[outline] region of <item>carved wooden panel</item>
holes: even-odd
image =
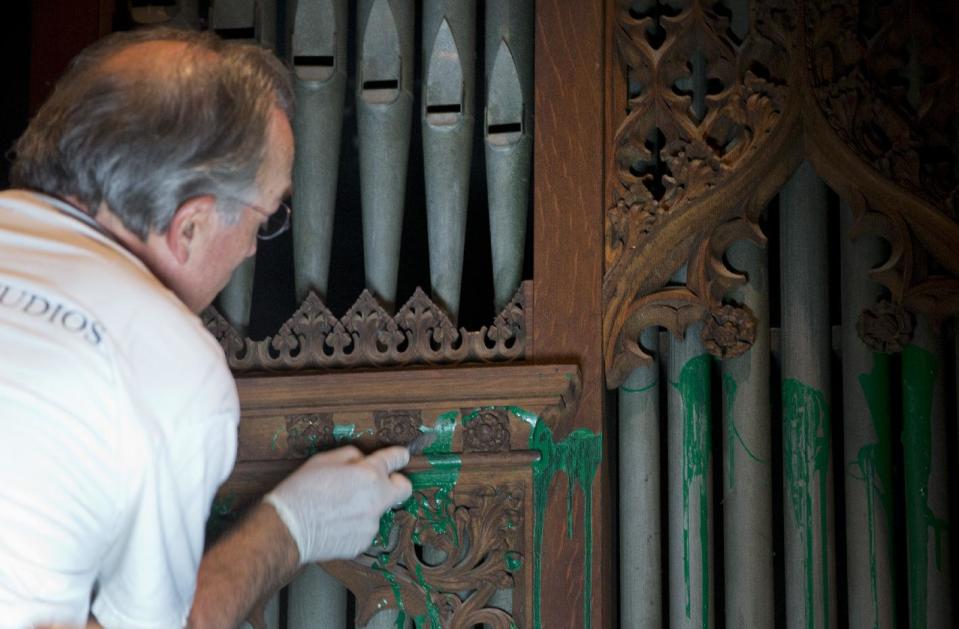
[[[330,312],[315,293],[311,292],[297,310],[276,334],[259,341],[243,337],[211,306],[202,315],[207,327],[221,345],[233,372],[320,369],[368,366],[384,367],[417,364],[442,364],[472,362],[501,362],[521,359],[525,356],[529,314],[528,299],[529,281],[521,285],[513,299],[496,317],[491,325],[476,331],[456,328],[445,313],[419,288],[394,316],[390,316],[368,291],[364,291],[352,307],[339,319]]]
[[[758,214],[798,162],[797,90],[790,80],[788,32],[794,27],[796,17],[785,2],[762,2],[752,7],[747,20],[733,20],[729,10],[719,2],[648,3],[646,10],[630,0],[619,0],[614,7],[615,35],[626,83],[625,101],[610,103],[610,111],[628,111],[612,141],[608,191],[610,202],[606,215],[606,271],[604,281],[604,332],[608,386],[614,387],[646,357],[636,340],[641,330],[659,324],[680,335],[688,324],[711,314],[709,329],[714,346],[726,356],[748,347],[752,316],[739,307],[732,313],[721,310],[723,294],[743,280],[724,265],[722,254],[732,241],[744,238],[765,242],[757,226]],[[689,265],[686,285],[662,288],[681,265]]]
[[[851,237],[872,231],[891,242],[892,257],[872,274],[890,290],[894,302],[939,319],[959,312],[959,259],[954,254],[959,237],[957,218],[957,58],[953,33],[957,12],[956,3],[848,3],[825,0],[754,2],[747,8],[712,0],[644,3],[616,0],[611,15],[620,71],[611,75],[607,121],[616,134],[611,139],[607,191],[604,297],[604,348],[608,385],[614,387],[647,357],[636,340],[644,328],[658,324],[680,336],[691,322],[704,320],[703,339],[711,352],[724,358],[745,350],[751,343],[752,314],[737,305],[723,303],[724,295],[743,279],[722,262],[726,248],[737,238],[765,242],[756,222],[760,211],[804,157],[853,209],[858,220]],[[683,264],[688,268],[685,283],[666,285]]]
[[[229,520],[249,502],[258,498],[312,453],[349,442],[366,451],[391,443],[408,443],[424,431],[437,435],[423,456],[415,456],[406,470],[414,484],[414,497],[382,519],[380,535],[367,553],[355,561],[326,563],[326,569],[357,596],[357,622],[363,624],[378,610],[393,608],[417,622],[446,627],[471,627],[483,623],[500,628],[541,626],[544,530],[548,495],[564,478],[569,511],[567,523],[588,547],[592,542],[592,511],[587,505],[580,520],[573,511],[574,500],[590,506],[593,482],[602,458],[601,436],[583,428],[557,440],[552,429],[576,408],[580,379],[577,367],[561,365],[505,365],[497,366],[346,373],[252,376],[237,379],[242,411],[237,466],[218,494],[213,513],[220,520]],[[497,590],[509,590],[510,610],[492,606],[489,599]]]

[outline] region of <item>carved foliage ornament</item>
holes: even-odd
[[[786,32],[793,25],[783,2],[754,3],[748,14],[733,13],[721,2],[701,1],[640,3],[620,0],[616,8],[616,38],[628,85],[627,116],[615,133],[609,188],[613,202],[606,215],[606,272],[604,283],[607,378],[610,386],[617,386],[631,369],[648,358],[636,341],[643,328],[659,324],[680,335],[687,325],[709,313],[723,320],[722,295],[745,279],[724,267],[724,247],[739,237],[765,242],[757,226],[759,211],[776,189],[748,184],[749,178],[771,179],[785,178],[778,170],[791,168],[785,146],[794,140],[796,120],[787,116],[789,98]],[[749,334],[736,334],[730,345],[710,344],[721,355],[743,350]],[[688,269],[686,286],[658,290],[683,263]],[[741,321],[735,324],[744,329],[750,326]]]
[[[315,293],[310,293],[299,308],[274,336],[258,341],[242,337],[212,306],[202,313],[204,323],[223,348],[230,366],[235,371],[339,368],[361,366],[396,366],[423,363],[434,364],[505,361],[522,358],[525,353],[528,324],[526,307],[529,282],[522,284],[513,299],[495,319],[492,325],[476,331],[455,328],[443,311],[418,288],[396,315],[391,317],[368,291],[364,291],[346,314],[339,320],[326,308]]]
[[[353,561],[327,563],[325,568],[357,596],[356,621],[358,626],[365,626],[375,614],[385,609],[399,609],[404,620],[411,617],[418,626],[449,627],[455,629],[471,628],[480,625],[501,629],[518,626],[511,613],[488,605],[495,591],[514,587],[513,573],[523,569],[522,541],[524,492],[521,483],[502,483],[497,485],[458,486],[450,492],[436,488],[416,490],[408,508],[396,512],[389,540],[380,537],[368,553]]]

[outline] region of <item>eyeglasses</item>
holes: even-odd
[[[243,206],[252,210],[268,218],[259,228],[257,234],[257,238],[264,241],[273,239],[287,231],[290,226],[290,220],[292,209],[285,201],[281,201],[276,210],[272,213],[264,209],[259,206],[240,199],[231,198],[227,198],[227,200],[242,204]]]

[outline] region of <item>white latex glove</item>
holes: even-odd
[[[355,447],[350,445],[313,456],[263,498],[273,506],[297,545],[301,564],[309,562],[353,558],[369,547],[378,530],[380,517],[390,506],[400,503],[411,495],[411,483],[404,475],[395,472],[409,463],[409,450],[401,445],[383,448],[367,456]]]

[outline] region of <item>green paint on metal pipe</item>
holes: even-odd
[[[805,591],[806,626],[811,629],[815,626],[815,570],[813,492],[818,490],[820,540],[821,544],[820,570],[824,625],[826,629],[829,625],[828,522],[827,474],[830,454],[830,418],[828,404],[822,392],[795,379],[785,379],[783,383],[783,427],[785,479],[794,522],[805,545],[803,564],[806,578]]]
[[[888,392],[889,382],[889,356],[881,353],[873,353],[873,368],[871,372],[860,374],[858,380],[866,401],[876,438],[876,442],[864,444],[860,449],[856,460],[849,463],[852,477],[863,482],[867,501],[867,526],[871,595],[873,610],[873,629],[878,629],[880,620],[878,580],[877,520],[884,521],[886,531],[891,531],[892,506],[891,433],[891,417]],[[886,551],[892,556],[891,536]],[[881,513],[876,512],[879,505],[883,508]]]
[[[937,570],[942,570],[942,533],[948,529],[948,521],[936,517],[928,503],[929,483],[932,467],[932,413],[935,384],[939,373],[938,361],[935,354],[915,345],[908,345],[902,354],[904,428],[902,438],[904,451],[907,543],[910,609],[910,627],[925,627],[927,622],[928,557],[929,529],[933,530],[935,537],[935,563]]]
[[[726,420],[728,425],[726,438],[727,442],[727,454],[726,461],[728,486],[732,489],[735,485],[735,443],[739,443],[750,459],[762,464],[767,464],[768,462],[754,454],[741,435],[736,424],[734,409],[738,386],[734,377],[729,374],[723,374],[723,387],[726,416]]]
[[[683,563],[685,590],[685,616],[691,618],[691,583],[689,537],[690,533],[689,496],[690,488],[695,481],[699,480],[699,537],[701,568],[702,619],[704,628],[709,626],[709,560],[708,497],[710,489],[708,479],[711,449],[710,386],[711,356],[705,353],[687,361],[681,368],[679,382],[671,384],[677,389],[682,400],[683,428],[682,492],[683,496]]]

